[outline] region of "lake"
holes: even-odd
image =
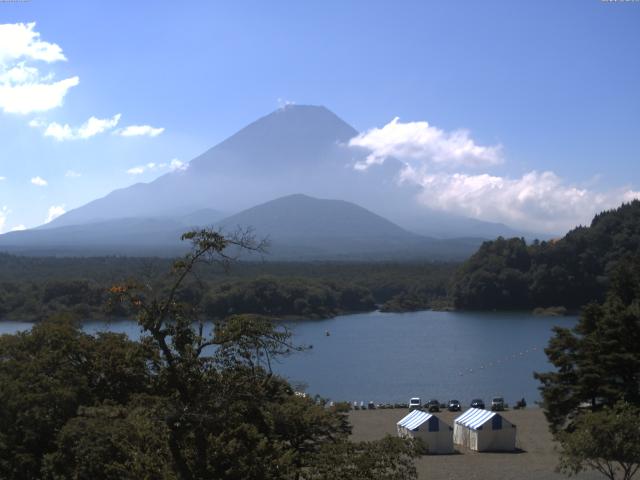
[[[503,396],[510,405],[524,396],[529,403],[540,398],[532,372],[550,370],[544,351],[555,325],[570,327],[576,323],[576,317],[542,317],[524,313],[487,313],[422,311],[409,313],[385,313],[377,312],[340,316],[333,319],[281,322],[294,332],[294,341],[298,344],[313,346],[308,351],[294,354],[275,365],[274,369],[292,381],[306,383],[308,392],[335,400],[387,402],[407,402],[410,397],[419,396],[425,401],[434,398],[444,401],[455,397],[465,405],[478,396],[488,402],[492,396]],[[83,326],[89,334],[104,330],[126,333],[136,339],[140,332],[136,323],[131,321],[105,322],[90,321]],[[9,333],[30,328],[28,324],[17,322],[0,322],[0,333]]]

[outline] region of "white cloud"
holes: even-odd
[[[122,114],[115,114],[112,118],[100,119],[93,116],[91,117],[79,127],[72,127],[67,124],[62,125],[56,122],[49,123],[48,125],[41,120],[33,120],[29,122],[29,125],[36,128],[45,127],[44,136],[51,137],[58,141],[87,139],[99,134],[103,133],[116,127]]]
[[[117,127],[122,114],[117,114],[110,118],[100,119],[92,116],[79,127],[73,127],[67,124],[62,124],[55,122],[47,123],[41,119],[34,119],[29,122],[29,126],[36,128],[44,128],[44,136],[52,137],[59,141],[70,140],[86,139],[105,132],[113,130]],[[146,125],[139,126],[129,126],[122,129],[115,130],[114,133],[121,136],[140,136],[144,135],[154,137],[160,135],[164,130],[164,128],[156,128]]]
[[[0,24],[0,109],[7,113],[27,114],[31,112],[46,111],[60,106],[69,89],[79,84],[79,78],[75,76],[57,81],[53,81],[53,74],[42,75],[36,67],[28,64],[28,62],[39,61],[50,63],[67,60],[58,44],[42,41],[38,32],[34,31],[35,23],[18,23],[16,24]]]
[[[30,127],[34,128],[38,128],[46,126],[46,123],[40,118],[35,118],[31,120],[30,120],[28,124]]]
[[[31,182],[33,185],[40,186],[47,186],[48,184],[48,182],[44,179],[39,176],[38,176],[31,178]]]
[[[37,80],[39,73],[37,68],[26,66],[25,62],[20,62],[20,63],[0,74],[0,83],[7,84],[21,84]]]
[[[183,171],[187,169],[188,165],[181,161],[177,159],[172,159],[169,165],[169,169],[172,171]]]
[[[418,201],[428,207],[484,220],[501,222],[530,231],[550,233],[562,233],[580,224],[589,224],[594,214],[600,211],[618,206],[623,202],[640,197],[640,192],[629,189],[620,189],[603,192],[582,188],[569,184],[552,172],[529,172],[518,178],[512,178],[487,174],[443,173],[430,173],[425,170],[420,171],[407,167],[400,174],[401,181],[420,185],[422,190],[418,197]]]
[[[78,130],[78,134],[79,138],[89,138],[103,132],[115,128],[120,120],[121,114],[117,114],[110,119],[99,119],[92,116]]]
[[[585,187],[575,186],[550,171],[541,172],[531,171],[519,177],[515,177],[479,171],[478,169],[494,167],[504,162],[501,145],[485,146],[477,144],[466,129],[448,133],[425,122],[402,123],[396,118],[382,128],[374,128],[351,139],[348,146],[363,148],[369,152],[366,159],[353,165],[356,170],[366,170],[392,157],[402,162],[404,166],[398,173],[396,181],[421,187],[416,200],[425,207],[488,221],[501,222],[528,231],[553,234],[562,233],[580,224],[588,224],[595,213],[618,206],[640,196],[640,192],[627,188],[598,190],[595,181]]]
[[[58,44],[54,44],[40,40],[40,34],[34,31],[36,23],[0,24],[0,62],[5,62],[18,59],[25,58],[44,61],[49,63],[57,61],[62,61],[67,60]]]
[[[168,163],[161,163],[157,164],[153,162],[147,163],[146,165],[138,166],[129,169],[125,172],[131,175],[139,175],[144,173],[148,171],[160,171],[164,170],[175,171],[184,171],[188,168],[188,164],[183,162],[178,159],[173,159]]]
[[[359,170],[365,170],[372,165],[382,164],[386,158],[392,157],[402,161],[412,163],[417,162],[442,167],[450,167],[459,166],[476,167],[500,164],[503,160],[500,145],[490,146],[478,145],[470,136],[468,130],[458,130],[448,133],[424,121],[401,123],[398,116],[382,128],[374,128],[351,139],[348,146],[365,148],[371,152],[365,160],[357,163],[354,167]]]
[[[131,125],[124,128],[116,132],[118,135],[127,137],[138,136],[146,136],[155,137],[159,135],[164,132],[165,128],[156,128],[149,125]]]
[[[64,98],[70,88],[79,84],[79,78],[76,76],[55,82],[49,83],[29,83],[14,85],[7,82],[0,84],[0,107],[7,113],[14,113],[25,114],[33,112],[49,110],[61,106]]]
[[[73,170],[69,170],[65,173],[65,177],[72,178],[77,178],[82,176],[81,173],[77,172]]]
[[[281,98],[278,98],[277,101],[279,108],[284,109],[289,106],[294,105],[295,105],[295,101],[290,100]]]
[[[0,176],[0,181],[2,181],[6,180],[6,177],[2,176]]]
[[[49,223],[56,218],[67,212],[65,210],[63,205],[54,206],[56,205],[49,207],[47,218],[46,217],[45,223]]]
[[[22,224],[19,224],[10,229],[11,232],[16,231],[21,231],[26,230],[26,226]]]
[[[74,134],[71,127],[68,124],[62,125],[55,122],[53,122],[47,126],[44,132],[44,136],[48,136],[60,141],[72,139],[74,138]]]
[[[4,226],[6,222],[6,219],[10,211],[7,206],[2,206],[0,209],[0,232],[1,234],[4,230]]]

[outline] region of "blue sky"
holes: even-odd
[[[461,140],[495,153],[496,158],[450,163],[434,161],[431,140],[408,147],[426,150],[407,157],[407,178],[426,187],[422,200],[429,207],[551,232],[584,221],[595,211],[635,197],[640,186],[640,2],[604,2],[599,0],[553,1],[348,1],[287,2],[129,1],[90,2],[33,0],[25,3],[0,3],[0,25],[34,24],[0,33],[0,184],[0,233],[22,226],[33,227],[58,214],[132,183],[150,180],[185,163],[250,122],[288,102],[325,105],[360,131],[379,135],[361,139],[360,145],[401,155],[410,135],[438,132],[447,146],[461,129],[467,131]],[[63,82],[48,98],[14,100],[12,87]],[[27,31],[35,33],[19,52],[14,36]],[[405,129],[391,129],[395,116]],[[6,79],[13,68],[22,78]],[[555,214],[560,222],[545,221]]]

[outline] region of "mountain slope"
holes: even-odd
[[[239,228],[252,228],[256,238],[269,238],[270,246],[266,260],[398,260],[415,258],[445,260],[466,258],[480,243],[480,239],[436,240],[408,232],[386,219],[355,204],[339,200],[326,200],[298,194],[276,199],[243,211],[216,223],[216,227],[230,233]],[[108,220],[79,225],[15,232],[0,236],[0,250],[22,254],[98,255],[111,254],[172,256],[182,252],[188,247],[179,241],[180,235],[189,228],[214,224],[213,211],[198,211],[182,217],[181,222],[165,218],[133,218]]]
[[[480,243],[481,239],[459,239],[444,241],[421,236],[407,231],[386,219],[353,203],[340,200],[319,199],[299,194],[284,197],[253,207],[223,220],[218,225],[227,232],[243,226],[251,226],[258,238],[268,238],[270,245],[268,258],[308,260],[313,259],[373,260],[424,258],[446,260],[466,258]]]
[[[463,236],[494,238],[497,234],[508,235],[515,233],[507,227],[434,212],[418,204],[415,197],[419,190],[416,186],[398,184],[396,180],[403,163],[391,159],[366,171],[356,171],[352,166],[368,152],[347,147],[348,140],[358,134],[356,130],[327,109],[319,106],[291,105],[275,111],[255,121],[191,161],[187,169],[168,173],[149,183],[140,183],[114,191],[108,195],[66,213],[49,224],[38,227],[45,229],[125,218],[179,218],[201,209],[212,209],[230,214],[279,197],[300,192],[319,198],[337,198],[362,205],[417,233],[441,238]]]
[[[180,235],[189,229],[204,226],[212,226],[222,217],[221,213],[211,209],[203,209],[179,217],[133,218],[124,218],[104,220],[83,224],[10,232],[0,236],[0,251],[25,254],[85,256],[94,255],[118,255],[161,256],[181,254],[187,247],[179,242]]]
[[[318,199],[302,194],[293,194],[253,207],[223,220],[219,224],[227,228],[237,225],[251,225],[258,234],[264,234],[280,238],[308,238],[329,237],[351,239],[396,239],[400,241],[413,240],[419,237],[404,230],[386,219],[355,204],[340,200]]]
[[[209,208],[229,212],[235,212],[286,194],[300,191],[300,183],[322,184],[327,175],[318,173],[343,169],[348,153],[343,143],[358,133],[325,107],[307,106],[288,106],[259,119],[191,161],[187,169],[168,173],[147,184],[140,183],[113,192],[59,217],[43,228],[52,228],[124,217],[153,217],[181,215],[203,208]]]

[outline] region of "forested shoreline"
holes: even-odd
[[[635,200],[616,209],[597,214],[590,225],[575,228],[558,240],[527,243],[522,238],[498,239],[483,244],[478,251],[457,270],[449,292],[450,300],[456,309],[479,310],[529,310],[538,308],[561,307],[571,310],[576,310],[592,302],[603,302],[610,283],[611,274],[620,263],[624,263],[640,253],[640,201]]]
[[[205,317],[221,318],[234,313],[262,314],[274,318],[299,318],[320,319],[347,313],[365,312],[378,309],[395,312],[447,307],[447,286],[457,265],[453,263],[365,263],[325,262],[305,263],[283,262],[237,262],[229,273],[214,265],[200,265],[193,277],[178,292],[181,299],[196,304]],[[115,257],[93,257],[85,258],[25,257],[0,254],[0,320],[35,321],[60,312],[69,312],[83,319],[132,318],[132,313],[122,306],[106,308],[109,289],[112,285],[135,278],[156,292],[163,292],[168,286],[166,272],[170,269],[171,261],[163,258]]]

